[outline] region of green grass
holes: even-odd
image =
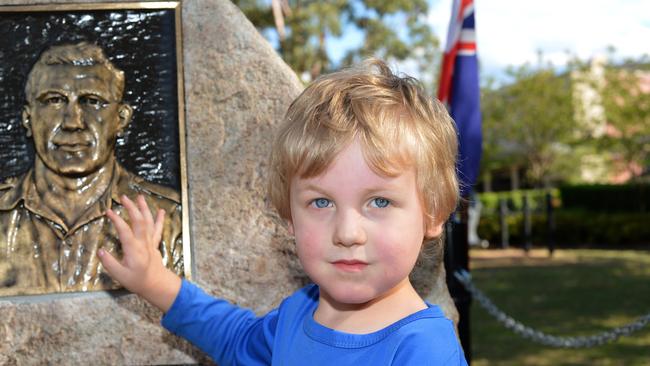
[[[530,262],[525,260],[490,266],[491,259],[482,261],[472,269],[473,279],[477,286],[505,312],[525,324],[552,335],[561,336],[583,336],[605,331],[632,321],[643,315],[650,313],[650,251],[562,250],[552,259]],[[628,337],[622,337],[612,343],[593,348],[567,349],[544,346],[520,337],[502,326],[474,301],[471,310],[472,364],[477,366],[490,365],[650,365],[650,325]]]

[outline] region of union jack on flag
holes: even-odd
[[[458,168],[461,185],[461,193],[464,198],[470,193],[478,175],[481,156],[482,142],[479,81],[475,31],[474,6],[474,0],[453,0],[452,15],[450,21],[442,67],[438,93],[438,98],[447,105],[449,111],[457,126],[459,137],[459,155]]]

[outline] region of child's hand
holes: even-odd
[[[130,291],[138,294],[162,310],[167,311],[172,304],[180,288],[181,279],[163,265],[161,253],[158,248],[162,234],[165,210],[159,210],[154,220],[143,196],[139,195],[135,203],[125,196],[122,197],[122,204],[128,213],[131,223],[131,227],[119,216],[110,209],[105,213],[115,226],[122,245],[123,255],[121,262],[116,260],[112,255],[102,249],[97,252],[102,264],[112,278],[116,280]]]

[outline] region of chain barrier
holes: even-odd
[[[568,337],[562,337],[550,335],[523,324],[502,311],[484,294],[473,283],[469,272],[462,270],[453,273],[455,277],[463,286],[479,303],[485,310],[504,326],[520,336],[545,345],[554,347],[573,348],[586,348],[599,346],[617,339],[622,336],[628,336],[650,324],[650,313],[640,317],[635,321],[619,327],[590,336]]]

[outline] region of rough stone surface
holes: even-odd
[[[210,292],[262,313],[278,305],[282,299],[307,281],[295,257],[291,239],[265,201],[265,181],[267,160],[274,129],[290,102],[303,88],[294,74],[235,6],[225,0],[186,0],[182,6],[184,74],[186,110],[187,153],[191,235],[194,255],[193,280]],[[0,365],[46,364],[69,365],[92,364],[177,364],[210,363],[206,356],[192,346],[159,327],[160,312],[136,297],[126,293],[98,293],[37,296],[0,299]],[[450,317],[458,318],[446,288],[440,247],[436,246],[414,275],[416,286],[431,302],[441,303]],[[5,0],[4,5],[43,3],[43,1]],[[48,3],[78,3],[79,0],[52,0]]]

